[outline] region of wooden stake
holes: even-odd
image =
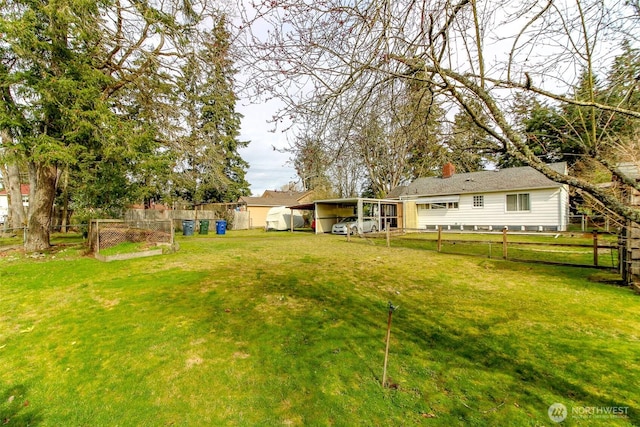
[[[442,227],[440,224],[438,227],[437,250],[439,252],[441,252],[442,240]]]
[[[397,309],[389,300],[388,324],[386,338],[386,344],[384,362],[383,371],[382,386],[386,388],[386,379],[387,371],[388,357],[390,341],[391,325],[392,321],[392,317],[393,311]]]

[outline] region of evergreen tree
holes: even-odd
[[[27,239],[25,246],[27,250],[39,250],[49,247],[49,231],[59,168],[71,164],[77,164],[79,158],[96,147],[116,147],[127,136],[120,133],[120,128],[110,126],[115,117],[104,95],[114,83],[114,78],[100,67],[108,54],[96,30],[101,19],[99,7],[95,3],[73,4],[66,2],[31,2],[16,0],[4,3],[0,18],[0,34],[4,35],[0,48],[0,86],[2,93],[0,104],[0,126],[12,136],[2,144],[9,144],[23,153],[28,164],[32,194],[30,201]]]
[[[566,161],[570,166],[580,159],[580,148],[574,143],[575,139],[567,138],[567,120],[562,116],[562,112],[557,108],[539,102],[536,98],[519,96],[513,107],[517,128],[523,135],[527,145],[534,155],[547,163]],[[524,163],[508,153],[503,153],[499,159],[499,167],[508,167],[523,166]]]
[[[22,0],[8,0],[0,11],[0,128],[8,132],[10,138],[3,138],[3,147],[20,152],[28,166],[32,191],[30,202],[26,250],[45,250],[49,245],[49,233],[59,177],[70,173],[69,183],[62,192],[63,203],[71,202],[76,208],[97,208],[114,213],[131,200],[163,197],[172,163],[177,166],[183,151],[178,142],[189,132],[213,142],[214,148],[205,153],[218,160],[217,173],[200,178],[205,190],[214,189],[217,193],[204,195],[202,199],[231,200],[249,191],[244,177],[245,164],[236,151],[245,143],[237,141],[240,117],[233,111],[235,100],[232,90],[232,70],[229,55],[229,38],[222,15],[210,2],[172,0],[165,2],[81,2],[66,0],[34,2]],[[198,126],[185,130],[186,112],[178,101],[185,96],[175,72],[186,64],[201,72],[198,90],[187,95],[194,103]],[[203,46],[194,54],[193,46]]]
[[[233,88],[235,70],[230,55],[230,35],[226,27],[226,17],[221,17],[216,23],[211,33],[200,46],[194,46],[189,60],[183,68],[182,89],[184,93],[182,99],[184,110],[188,112],[186,119],[188,134],[180,139],[176,170],[174,194],[191,203],[234,202],[241,196],[249,194],[249,185],[245,178],[248,165],[237,152],[241,148],[246,147],[248,142],[238,140],[241,121],[241,115],[235,111],[236,97]]]
[[[633,48],[629,41],[625,40],[621,45],[622,52],[615,58],[607,77],[606,86],[602,93],[602,102],[611,103],[631,110],[640,111],[640,49]],[[640,133],[640,126],[637,121],[621,114],[609,113],[606,125],[608,136],[614,140],[622,149],[638,140]]]

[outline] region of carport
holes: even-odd
[[[387,226],[391,230],[404,228],[403,213],[403,202],[396,200],[361,198],[347,198],[343,199],[337,199],[314,201],[315,209],[314,215],[316,228],[315,229],[315,234],[326,233],[330,233],[333,225],[343,218],[355,215],[358,219],[358,228],[362,229],[363,219],[374,219],[378,221],[378,230],[386,230]]]
[[[292,210],[307,211],[313,212],[312,217],[315,218],[315,203],[305,203],[307,204],[302,204],[290,206],[286,207]],[[294,231],[293,222],[293,217],[292,215],[290,231],[292,232]]]

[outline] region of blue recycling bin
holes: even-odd
[[[186,236],[191,236],[194,234],[195,224],[195,220],[183,220],[182,224],[183,228],[183,235]]]
[[[226,220],[216,220],[216,234],[220,235],[224,235],[226,231],[226,227],[227,223]]]

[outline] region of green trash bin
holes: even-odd
[[[209,231],[209,224],[210,224],[209,220],[199,220],[199,234],[202,235],[207,235]]]
[[[192,236],[194,233],[195,224],[195,220],[183,220],[182,224],[183,228],[183,235],[186,236]]]

